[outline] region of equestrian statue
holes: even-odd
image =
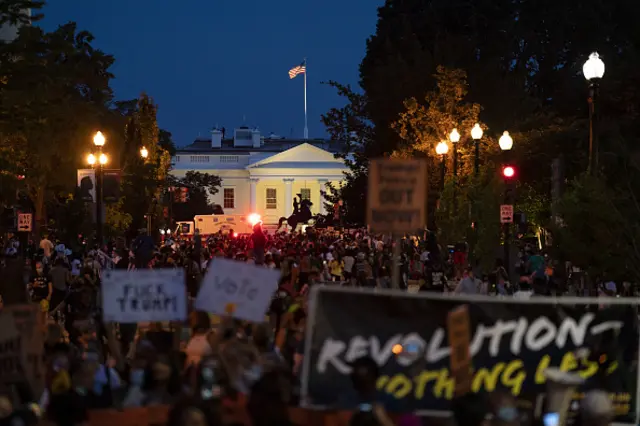
[[[298,224],[307,224],[310,219],[312,219],[311,207],[313,204],[310,200],[306,199],[302,199],[301,194],[296,194],[298,197],[294,197],[293,206],[294,209],[292,215],[287,218],[283,217],[280,218],[278,224],[278,229],[279,231],[285,221],[291,227],[292,231],[296,230]],[[298,198],[300,198],[301,202],[298,202]]]

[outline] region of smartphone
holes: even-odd
[[[559,413],[555,412],[550,412],[552,413],[547,413],[543,415],[543,420],[544,426],[558,426],[559,424],[560,417]]]

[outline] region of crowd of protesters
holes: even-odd
[[[465,247],[442,248],[426,233],[420,236],[408,236],[399,241],[400,250],[394,251],[394,241],[384,236],[368,234],[365,229],[335,231],[307,229],[304,233],[267,233],[257,224],[252,235],[219,234],[190,240],[168,235],[158,244],[143,233],[127,247],[116,242],[91,249],[72,249],[48,236],[23,248],[11,238],[5,245],[5,258],[22,253],[26,259],[25,282],[31,302],[38,304],[45,335],[45,354],[48,373],[42,398],[31,396],[48,418],[62,425],[76,425],[87,422],[88,410],[112,407],[127,408],[170,404],[169,424],[207,425],[244,423],[227,402],[247,397],[246,410],[254,425],[289,425],[287,407],[298,402],[299,377],[303,354],[308,288],[319,284],[403,289],[407,290],[526,297],[536,294],[548,294],[561,288],[551,262],[529,246],[523,248],[516,270],[518,278],[514,280],[501,261],[497,260],[494,270],[479,275],[469,266]],[[219,257],[257,264],[281,270],[280,283],[264,323],[253,324],[226,317],[215,317],[203,312],[191,311],[188,324],[106,325],[100,321],[100,296],[101,274],[104,269],[167,268],[185,268],[189,295],[195,298],[201,281],[213,259]],[[29,419],[22,410],[2,408],[4,403],[19,407],[26,397],[8,389],[0,389],[0,424],[19,415],[22,420]],[[358,424],[393,424],[382,407],[374,406],[351,419]],[[457,418],[459,426],[477,426],[485,422],[470,399],[458,409],[471,414]],[[494,406],[497,420],[515,425],[516,418],[504,419],[505,408],[514,404],[508,397],[483,405],[483,416]],[[610,293],[618,290],[607,283],[601,290]]]

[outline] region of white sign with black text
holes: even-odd
[[[509,223],[513,223],[514,211],[513,205],[501,205],[500,208],[500,216],[501,222],[502,224]]]
[[[280,276],[280,271],[237,261],[215,258],[210,265],[195,302],[195,309],[221,315],[230,315],[235,318],[258,322],[263,322],[274,293],[277,289]]]
[[[184,269],[139,269],[130,271],[124,270],[111,270],[103,273],[102,293],[103,303],[103,318],[105,322],[135,323],[144,322],[180,321],[187,319],[187,301]]]
[[[30,213],[19,213],[18,216],[18,225],[17,230],[20,232],[31,232],[32,230],[32,214]]]

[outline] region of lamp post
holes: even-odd
[[[483,130],[477,122],[471,130],[471,135],[474,142],[474,147],[475,151],[474,156],[474,173],[476,177],[479,175],[479,146],[480,140],[483,135]]]
[[[94,154],[89,154],[86,161],[93,167],[97,166],[96,171],[96,240],[99,247],[103,244],[103,220],[102,215],[103,193],[103,168],[108,162],[108,156],[103,152],[103,148],[107,140],[99,130],[93,137],[93,144],[98,150],[97,156]]]
[[[512,192],[511,187],[513,183],[513,179],[515,176],[515,168],[509,165],[506,161],[502,171],[502,172],[505,183],[504,200],[504,205],[512,205],[512,209],[515,203],[511,196]],[[503,252],[505,270],[507,271],[507,275],[510,276],[510,229],[511,223],[503,223],[504,241],[504,254]],[[503,153],[507,154],[513,146],[513,141],[508,131],[504,131],[503,135],[499,139],[499,145]]]
[[[588,101],[589,111],[589,155],[588,172],[592,174],[596,173],[598,165],[598,142],[596,125],[595,104],[596,97],[598,94],[599,82],[605,72],[605,64],[600,58],[597,52],[593,52],[583,66],[583,73],[586,79],[589,83]]]
[[[453,197],[453,206],[454,216],[457,212],[457,170],[458,166],[457,161],[457,144],[460,140],[461,135],[455,127],[449,135],[449,140],[451,141],[453,149],[453,174],[454,178]]]
[[[449,149],[448,144],[444,141],[440,141],[442,142],[438,143],[435,149],[436,150],[436,154],[441,156],[441,189],[444,190],[445,175],[446,169],[446,155]]]

